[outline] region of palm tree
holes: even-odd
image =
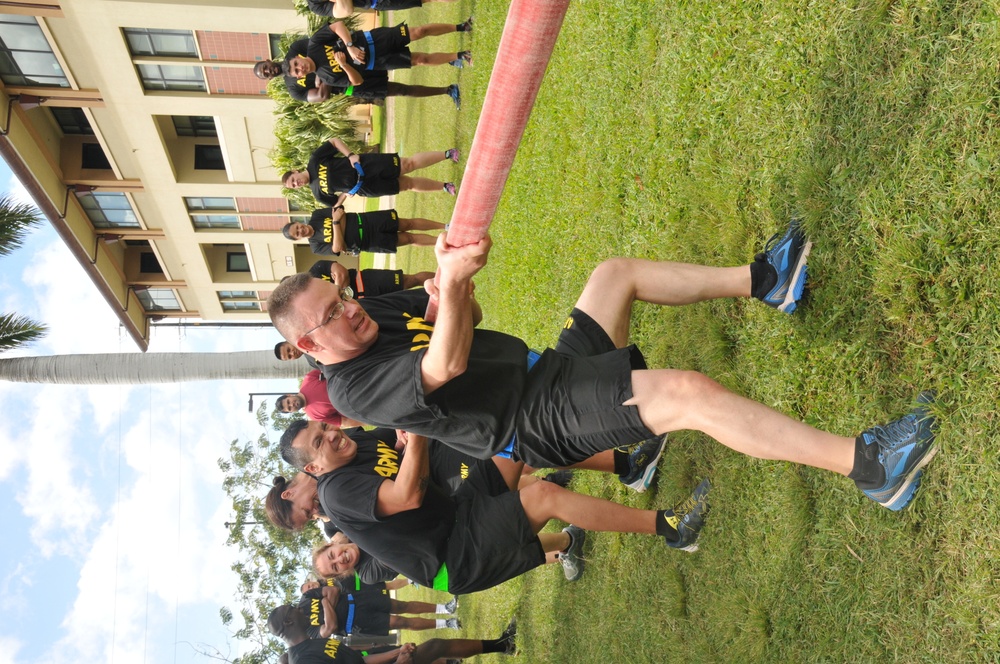
[[[8,358],[0,359],[0,380],[12,382],[70,384],[145,384],[227,379],[301,378],[310,368],[304,359],[283,362],[276,359],[271,349],[260,351],[250,351],[223,353],[135,353],[66,355]]]
[[[41,216],[33,206],[17,202],[9,196],[2,196],[0,200],[0,256],[8,255],[21,246],[29,230],[41,223]],[[44,335],[47,327],[26,317],[13,313],[0,313],[0,352],[12,349],[29,344]]]

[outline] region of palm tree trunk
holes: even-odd
[[[91,354],[4,358],[0,359],[0,380],[11,382],[66,384],[146,384],[231,379],[301,378],[311,369],[304,359],[284,362],[276,359],[274,353],[270,350],[223,353],[143,353]]]

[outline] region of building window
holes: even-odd
[[[189,210],[236,210],[235,199],[230,197],[185,197],[185,204]]]
[[[261,311],[260,303],[256,301],[222,301],[222,307],[224,311]]]
[[[217,145],[194,145],[194,168],[200,170],[225,170],[225,165],[222,152],[221,147]]]
[[[79,197],[79,201],[95,228],[103,228],[126,227],[136,228],[140,227],[138,220],[125,194],[114,192],[88,193]]]
[[[99,143],[84,143],[81,147],[82,154],[81,159],[81,167],[85,169],[94,169],[111,170],[111,165],[102,147]]]
[[[135,290],[136,297],[142,305],[145,311],[172,310],[180,310],[180,305],[172,289],[160,289],[151,288],[143,290]]]
[[[172,116],[172,120],[176,131],[177,136],[194,137],[217,137],[217,132],[214,117],[210,116]]]
[[[69,87],[69,83],[44,34],[34,18],[27,16],[0,14],[0,77],[6,85],[61,87]]]
[[[227,259],[226,263],[228,272],[250,272],[250,267],[248,257],[245,252],[226,252]]]
[[[228,229],[241,230],[241,225],[239,217],[235,215],[200,215],[196,214],[191,216],[193,225],[196,229]]]
[[[81,108],[67,108],[51,107],[49,110],[65,135],[95,135],[87,117]]]
[[[285,54],[285,50],[281,48],[281,42],[283,35],[271,33],[267,36],[269,37],[270,57],[273,59],[283,59]]]
[[[261,311],[261,308],[257,291],[219,291],[218,296],[221,304],[224,311]]]
[[[132,56],[192,57],[197,58],[198,54],[193,31],[159,29],[127,28],[124,31]]]
[[[140,273],[151,274],[163,274],[163,270],[155,254],[151,252],[140,252]]]
[[[201,66],[154,65],[137,65],[145,90],[203,91],[207,91]]]

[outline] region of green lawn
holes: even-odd
[[[792,215],[801,215],[815,246],[810,261],[810,294],[798,312],[788,317],[752,301],[723,301],[676,309],[637,306],[632,333],[652,366],[698,369],[733,389],[813,424],[847,436],[901,414],[919,389],[938,389],[941,450],[912,506],[896,515],[866,500],[848,480],[815,470],[742,457],[697,434],[673,434],[656,489],[643,496],[626,492],[613,478],[579,473],[573,488],[637,506],[669,507],[705,475],[714,481],[713,512],[696,555],[676,554],[651,537],[590,534],[585,578],[569,585],[556,568],[541,569],[489,592],[466,598],[460,611],[469,636],[495,635],[515,612],[521,623],[522,660],[533,662],[753,662],[758,661],[963,662],[1000,660],[1000,556],[998,550],[998,280],[1000,214],[997,210],[1000,27],[996,4],[958,1],[848,2],[682,2],[618,4],[585,0],[571,6],[495,221],[490,264],[476,282],[488,326],[521,335],[533,346],[549,345],[594,264],[619,255],[730,265],[745,264]],[[465,103],[457,115],[446,100],[400,101],[395,122],[401,152],[470,146],[508,3],[480,0],[475,4],[474,67],[459,73]],[[397,202],[402,215],[449,219],[453,201],[445,196],[403,194]],[[409,23],[463,18],[471,5],[466,1],[406,14]],[[407,81],[451,82],[456,69],[416,70]],[[450,37],[416,43],[417,51],[459,42]],[[444,163],[428,174],[447,179],[460,170]]]

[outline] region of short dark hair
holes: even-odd
[[[275,404],[275,412],[283,413],[284,411],[282,407],[283,406],[283,402],[286,398],[290,396],[295,396],[291,394],[282,394],[276,399]]]
[[[281,230],[282,234],[286,239],[294,241],[294,239],[291,234],[290,230],[292,226],[295,222],[289,222],[284,225]]]
[[[308,420],[296,420],[290,424],[280,438],[279,448],[281,456],[283,460],[299,470],[304,470],[305,465],[313,460],[309,457],[300,450],[294,447],[293,443],[298,434],[305,430],[308,425]]]
[[[260,79],[265,80],[269,80],[276,77],[281,74],[283,70],[282,65],[278,60],[263,60],[256,63],[253,68],[254,75]],[[274,65],[275,68],[272,74],[268,75],[264,70],[268,65]]]
[[[281,177],[281,182],[283,186],[287,186],[286,184],[288,179],[295,171],[296,170],[287,170]]]
[[[288,341],[292,343],[298,332],[291,330],[290,326],[297,324],[298,316],[293,305],[293,300],[308,288],[313,279],[306,271],[283,280],[272,292],[267,301],[269,317],[277,330]]]
[[[275,356],[278,360],[282,360],[281,351],[282,346],[289,342],[283,341],[279,341],[281,342],[276,343],[274,347],[274,352]]]
[[[274,609],[269,615],[267,622],[267,626],[272,634],[280,638],[285,638],[284,623],[289,613],[293,608],[290,604],[285,604]]]
[[[272,487],[269,491],[265,499],[265,512],[268,519],[272,524],[284,530],[294,532],[295,530],[291,520],[291,502],[282,497],[282,493],[287,489],[289,482],[282,476],[275,476],[272,482]]]

